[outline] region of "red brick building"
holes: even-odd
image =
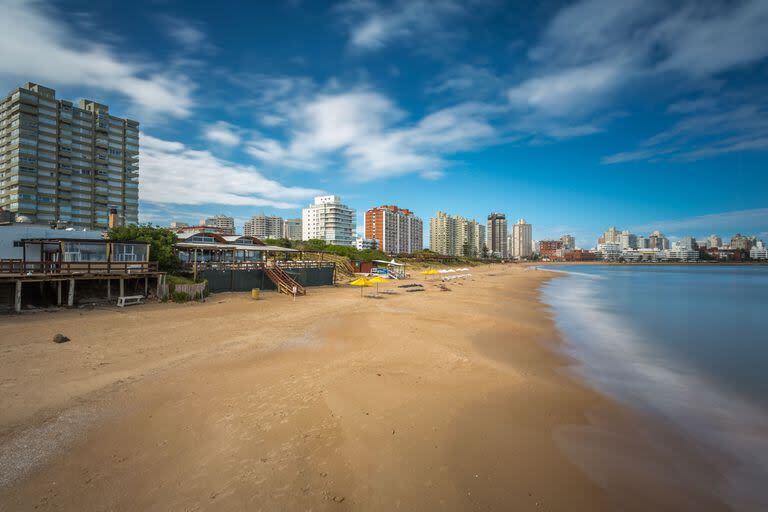
[[[397,254],[410,253],[423,249],[423,221],[409,210],[392,205],[384,205],[367,210],[365,214],[365,238],[376,240],[380,250],[390,254]]]
[[[539,242],[539,253],[541,258],[544,259],[555,260],[563,258],[564,251],[563,250],[563,242],[560,240],[544,240]]]

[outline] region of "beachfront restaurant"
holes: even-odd
[[[158,297],[161,293],[165,273],[158,271],[158,263],[150,260],[150,247],[148,243],[137,241],[114,241],[93,237],[77,237],[78,232],[66,232],[64,236],[14,239],[12,250],[4,251],[0,264],[0,309],[19,312],[26,308],[34,308],[65,305],[72,307],[83,302],[91,303],[110,302],[113,298],[133,296],[144,298],[150,295],[150,281]]]
[[[144,242],[130,241],[112,241],[103,239],[83,238],[31,238],[19,240],[16,244],[21,252],[19,259],[2,260],[2,272],[28,274],[89,274],[112,273],[129,273],[133,271],[142,271],[157,270],[155,265],[149,265],[149,244]]]
[[[256,237],[236,235],[223,235],[216,233],[204,231],[183,233],[177,235],[179,240],[175,246],[176,253],[185,269],[191,269],[196,266],[198,270],[212,268],[259,267],[270,257],[284,257],[290,253],[299,253],[294,249],[266,245]]]

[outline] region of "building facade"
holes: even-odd
[[[714,234],[713,234],[707,237],[707,248],[718,248],[723,246],[722,239],[718,236]]]
[[[283,232],[282,237],[291,241],[300,241],[302,238],[302,218],[296,218],[294,219],[285,219],[283,223]]]
[[[519,259],[531,257],[533,252],[532,225],[527,223],[524,219],[520,219],[517,223],[513,225],[512,234],[512,256]]]
[[[576,249],[575,243],[575,239],[572,235],[566,234],[561,236],[560,240],[562,243],[562,248],[566,251],[572,251]]]
[[[284,223],[284,219],[277,216],[269,216],[262,214],[252,217],[244,223],[243,232],[244,236],[251,236],[260,239],[278,239],[283,237]]]
[[[380,250],[389,254],[400,254],[411,253],[423,249],[423,221],[409,210],[392,205],[384,205],[367,210],[365,214],[365,238],[376,240]]]
[[[442,255],[455,256],[479,257],[484,254],[486,234],[485,226],[475,221],[459,216],[454,216],[438,211],[435,217],[430,219],[430,249]]]
[[[633,249],[637,249],[638,245],[637,241],[638,237],[627,230],[625,230],[620,233],[619,238],[619,243],[623,251],[624,250]]]
[[[134,224],[138,222],[139,122],[110,115],[108,107],[90,100],[81,100],[77,106],[69,101],[56,99],[55,90],[29,82],[0,101],[0,208],[24,216],[37,223],[60,223],[92,229],[107,229],[110,209],[115,208],[120,224]]]
[[[487,217],[486,232],[486,245],[490,256],[497,258],[507,258],[509,254],[507,243],[508,235],[508,230],[506,216],[502,213],[493,212]]]
[[[565,254],[562,240],[541,240],[539,243],[539,254],[541,258],[553,260],[563,259]]]
[[[378,248],[378,241],[375,239],[371,239],[364,237],[356,237],[354,245],[356,249],[361,251],[366,250],[374,250]]]
[[[355,215],[355,210],[343,204],[339,196],[331,195],[327,196],[319,196],[314,199],[314,203],[302,210],[302,240],[308,240],[317,239],[322,240],[329,244],[338,245],[353,246],[355,239],[356,222]]]
[[[233,217],[222,215],[216,215],[212,217],[204,219],[201,224],[208,227],[215,228],[225,235],[235,235],[235,226]]]

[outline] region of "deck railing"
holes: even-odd
[[[158,262],[114,262],[92,261],[70,262],[32,262],[19,259],[0,259],[0,274],[14,274],[25,275],[30,274],[63,275],[116,274],[127,274],[153,272],[158,272]]]
[[[221,262],[202,261],[204,262],[185,262],[183,265],[184,270],[193,271],[196,267],[198,272],[209,270],[262,270],[266,268],[277,267],[284,269],[323,268],[333,268],[336,263],[327,261],[312,261],[290,260],[288,261],[271,261],[267,262],[259,261]]]

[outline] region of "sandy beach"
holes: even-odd
[[[633,510],[728,510],[712,492],[721,478],[717,462],[698,453],[696,447],[592,390],[570,374],[550,312],[539,300],[539,286],[555,273],[499,265],[472,269],[473,279],[450,282],[448,292],[437,289],[436,280],[419,276],[409,282],[423,283],[426,291],[411,293],[393,283],[383,284],[380,299],[362,298],[354,288],[314,288],[295,301],[272,292],[255,302],[244,294],[216,294],[203,304],[152,304],[123,309],[74,310],[0,317],[0,510],[537,510],[560,511]],[[50,341],[57,332],[72,339],[60,345]]]

